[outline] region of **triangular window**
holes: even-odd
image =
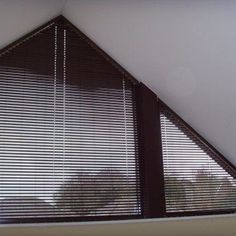
[[[161,128],[162,144],[164,168],[165,197],[166,201],[166,213],[181,212],[202,212],[236,209],[236,190],[235,171],[224,158],[215,150],[211,147],[194,131],[173,112],[162,104],[161,109]]]

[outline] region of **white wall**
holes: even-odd
[[[0,0],[0,49],[12,42],[21,37],[33,30],[37,27],[45,23],[60,14],[61,14],[65,1],[66,0]]]
[[[152,89],[168,104],[227,157],[236,164],[236,102],[236,32],[235,28],[236,22],[236,1],[232,0],[203,0],[194,1],[188,0],[90,0],[68,0],[63,13],[71,21],[89,36],[139,80],[145,82]]]
[[[66,224],[60,226],[55,224],[50,225],[32,226],[12,226],[0,227],[0,235],[3,236],[127,236],[178,236],[232,236],[236,235],[236,229],[235,225],[236,217],[235,215],[230,215],[226,216],[202,217],[189,218],[191,217],[186,218],[153,220],[149,220],[131,221],[112,223],[102,222],[98,223]]]

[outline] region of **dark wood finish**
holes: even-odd
[[[143,214],[145,218],[149,218],[162,217],[165,215],[165,205],[164,186],[163,165],[161,143],[160,123],[159,108],[156,94],[154,93],[142,83],[140,83],[137,89],[137,98],[138,120],[138,126],[140,138],[140,143],[141,167],[141,171],[143,190]]]
[[[43,223],[62,222],[77,222],[96,221],[103,221],[122,220],[137,219],[141,219],[141,216],[137,216],[123,215],[121,216],[98,216],[78,217],[47,217],[27,218],[23,218],[13,219],[11,218],[3,220],[0,220],[0,224],[9,224],[36,223]]]
[[[234,214],[236,212],[236,208],[235,210],[231,209],[227,210],[222,209],[224,210],[213,210],[197,211],[193,211],[189,212],[191,211],[179,212],[167,213],[166,216],[169,217],[178,217],[182,216],[180,217],[187,216],[194,216],[211,215],[228,214]]]

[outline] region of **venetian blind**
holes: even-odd
[[[236,189],[235,172],[224,159],[201,139],[202,138],[186,126],[184,122],[175,115],[170,109],[163,105],[161,107],[161,129],[163,156],[164,170],[166,209],[167,213],[182,212],[198,212],[209,211],[232,210],[236,209]]]
[[[14,222],[63,221],[116,216],[137,216],[141,214],[139,181],[136,121],[136,112],[134,96],[134,83],[128,79],[102,56],[81,37],[69,27],[53,22],[15,45],[0,56],[0,221],[5,223]]]

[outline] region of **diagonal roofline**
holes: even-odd
[[[4,54],[6,53],[26,40],[52,24],[57,24],[63,25],[70,28],[81,38],[94,49],[103,57],[116,68],[119,72],[123,74],[123,76],[130,80],[136,84],[140,82],[125,69],[110,56],[93,41],[67,19],[62,15],[58,15],[44,24],[38,27],[11,43],[4,47],[4,48],[0,49],[0,55]]]

